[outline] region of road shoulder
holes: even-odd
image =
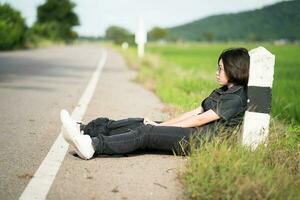
[[[103,156],[87,161],[82,160],[74,156],[74,152],[71,147],[67,154],[60,170],[52,186],[48,195],[48,199],[149,199],[183,199],[182,194],[182,187],[179,182],[177,175],[177,171],[184,167],[185,159],[181,157],[176,157],[172,155],[162,154],[158,152],[141,152],[130,154],[126,156]],[[156,120],[162,120],[166,118],[166,114],[161,112],[164,106],[152,92],[146,90],[140,85],[132,81],[137,73],[127,68],[125,63],[121,56],[112,50],[108,50],[108,60],[102,72],[94,95],[90,103],[86,114],[83,121],[87,122],[97,117],[108,117],[114,119],[120,119],[130,117],[141,117],[148,116]]]

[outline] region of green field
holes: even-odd
[[[165,46],[151,45],[146,49],[152,53],[159,54],[162,59],[179,66],[186,71],[191,71],[191,79],[187,79],[183,84],[187,88],[182,88],[188,92],[191,90],[196,93],[200,93],[203,88],[202,83],[206,87],[207,85],[209,91],[216,87],[214,78],[217,61],[219,55],[223,49],[231,47],[237,47],[241,46],[245,47],[249,50],[258,46],[254,44],[204,44],[200,45],[169,45]],[[300,123],[300,106],[297,106],[300,96],[300,90],[298,87],[300,71],[300,60],[299,56],[300,50],[300,46],[293,45],[279,46],[270,45],[266,44],[267,45],[262,45],[276,56],[275,73],[273,85],[272,112],[272,116],[295,123]]]
[[[297,87],[297,79],[300,74],[300,61],[297,57],[300,51],[300,46],[292,45],[276,46],[265,43],[263,46],[276,55],[275,77],[273,85],[272,114],[269,138],[267,147],[263,145],[253,152],[240,145],[229,141],[222,141],[217,138],[212,143],[207,143],[200,148],[192,148],[191,156],[189,156],[186,169],[181,175],[181,179],[184,184],[184,191],[188,198],[193,199],[297,199],[300,195],[300,116],[299,108],[297,104],[300,91]],[[189,110],[196,107],[214,88],[219,87],[215,80],[215,74],[217,59],[222,50],[229,47],[244,47],[251,49],[258,46],[257,44],[242,44],[231,43],[227,44],[170,44],[166,45],[148,44],[146,48],[146,56],[142,59],[136,58],[136,49],[120,50],[126,58],[128,65],[138,70],[137,80],[156,93],[164,103],[175,107],[177,113]]]

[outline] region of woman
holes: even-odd
[[[248,81],[250,58],[248,52],[245,48],[231,48],[223,51],[218,59],[218,67],[216,73],[217,82],[223,87],[214,90],[208,97],[204,99],[199,107],[176,118],[161,123],[153,121],[147,118],[130,118],[116,121],[105,118],[99,118],[86,125],[81,124],[80,126],[73,121],[66,110],[61,110],[61,120],[64,128],[63,133],[65,140],[73,146],[80,157],[84,159],[91,159],[94,155],[105,154],[122,154],[131,152],[138,149],[154,149],[174,151],[178,153],[189,148],[188,142],[190,137],[195,136],[212,136],[218,134],[220,125],[226,128],[233,128],[239,125],[242,121],[247,105],[247,97],[246,88]]]

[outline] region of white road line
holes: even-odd
[[[19,199],[26,200],[38,199],[39,200],[46,199],[49,190],[52,184],[64,158],[68,149],[68,143],[66,143],[62,136],[62,131],[60,133],[47,155],[21,195]],[[107,58],[107,52],[104,50],[100,61],[89,82],[89,83],[84,92],[72,114],[73,118],[80,121],[85,113],[88,105],[91,99],[94,92],[100,75]]]

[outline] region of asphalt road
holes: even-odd
[[[97,45],[60,46],[33,50],[0,53],[0,154],[0,199],[18,199],[45,157],[60,131],[59,111],[63,108],[73,111],[86,87],[88,82],[100,59],[103,48]],[[73,149],[70,148],[47,195],[47,199],[182,199],[181,192],[181,187],[177,179],[176,171],[182,167],[186,160],[159,152],[138,152],[123,157],[103,156],[87,161],[82,160],[75,156]],[[128,69],[123,59],[116,53],[108,49],[108,58],[101,74],[94,94],[83,120],[85,122],[100,116],[118,119],[129,117],[139,117],[148,116],[156,120],[163,120],[167,116],[161,112],[163,106],[154,94],[135,83],[131,81],[135,76],[135,72]]]

